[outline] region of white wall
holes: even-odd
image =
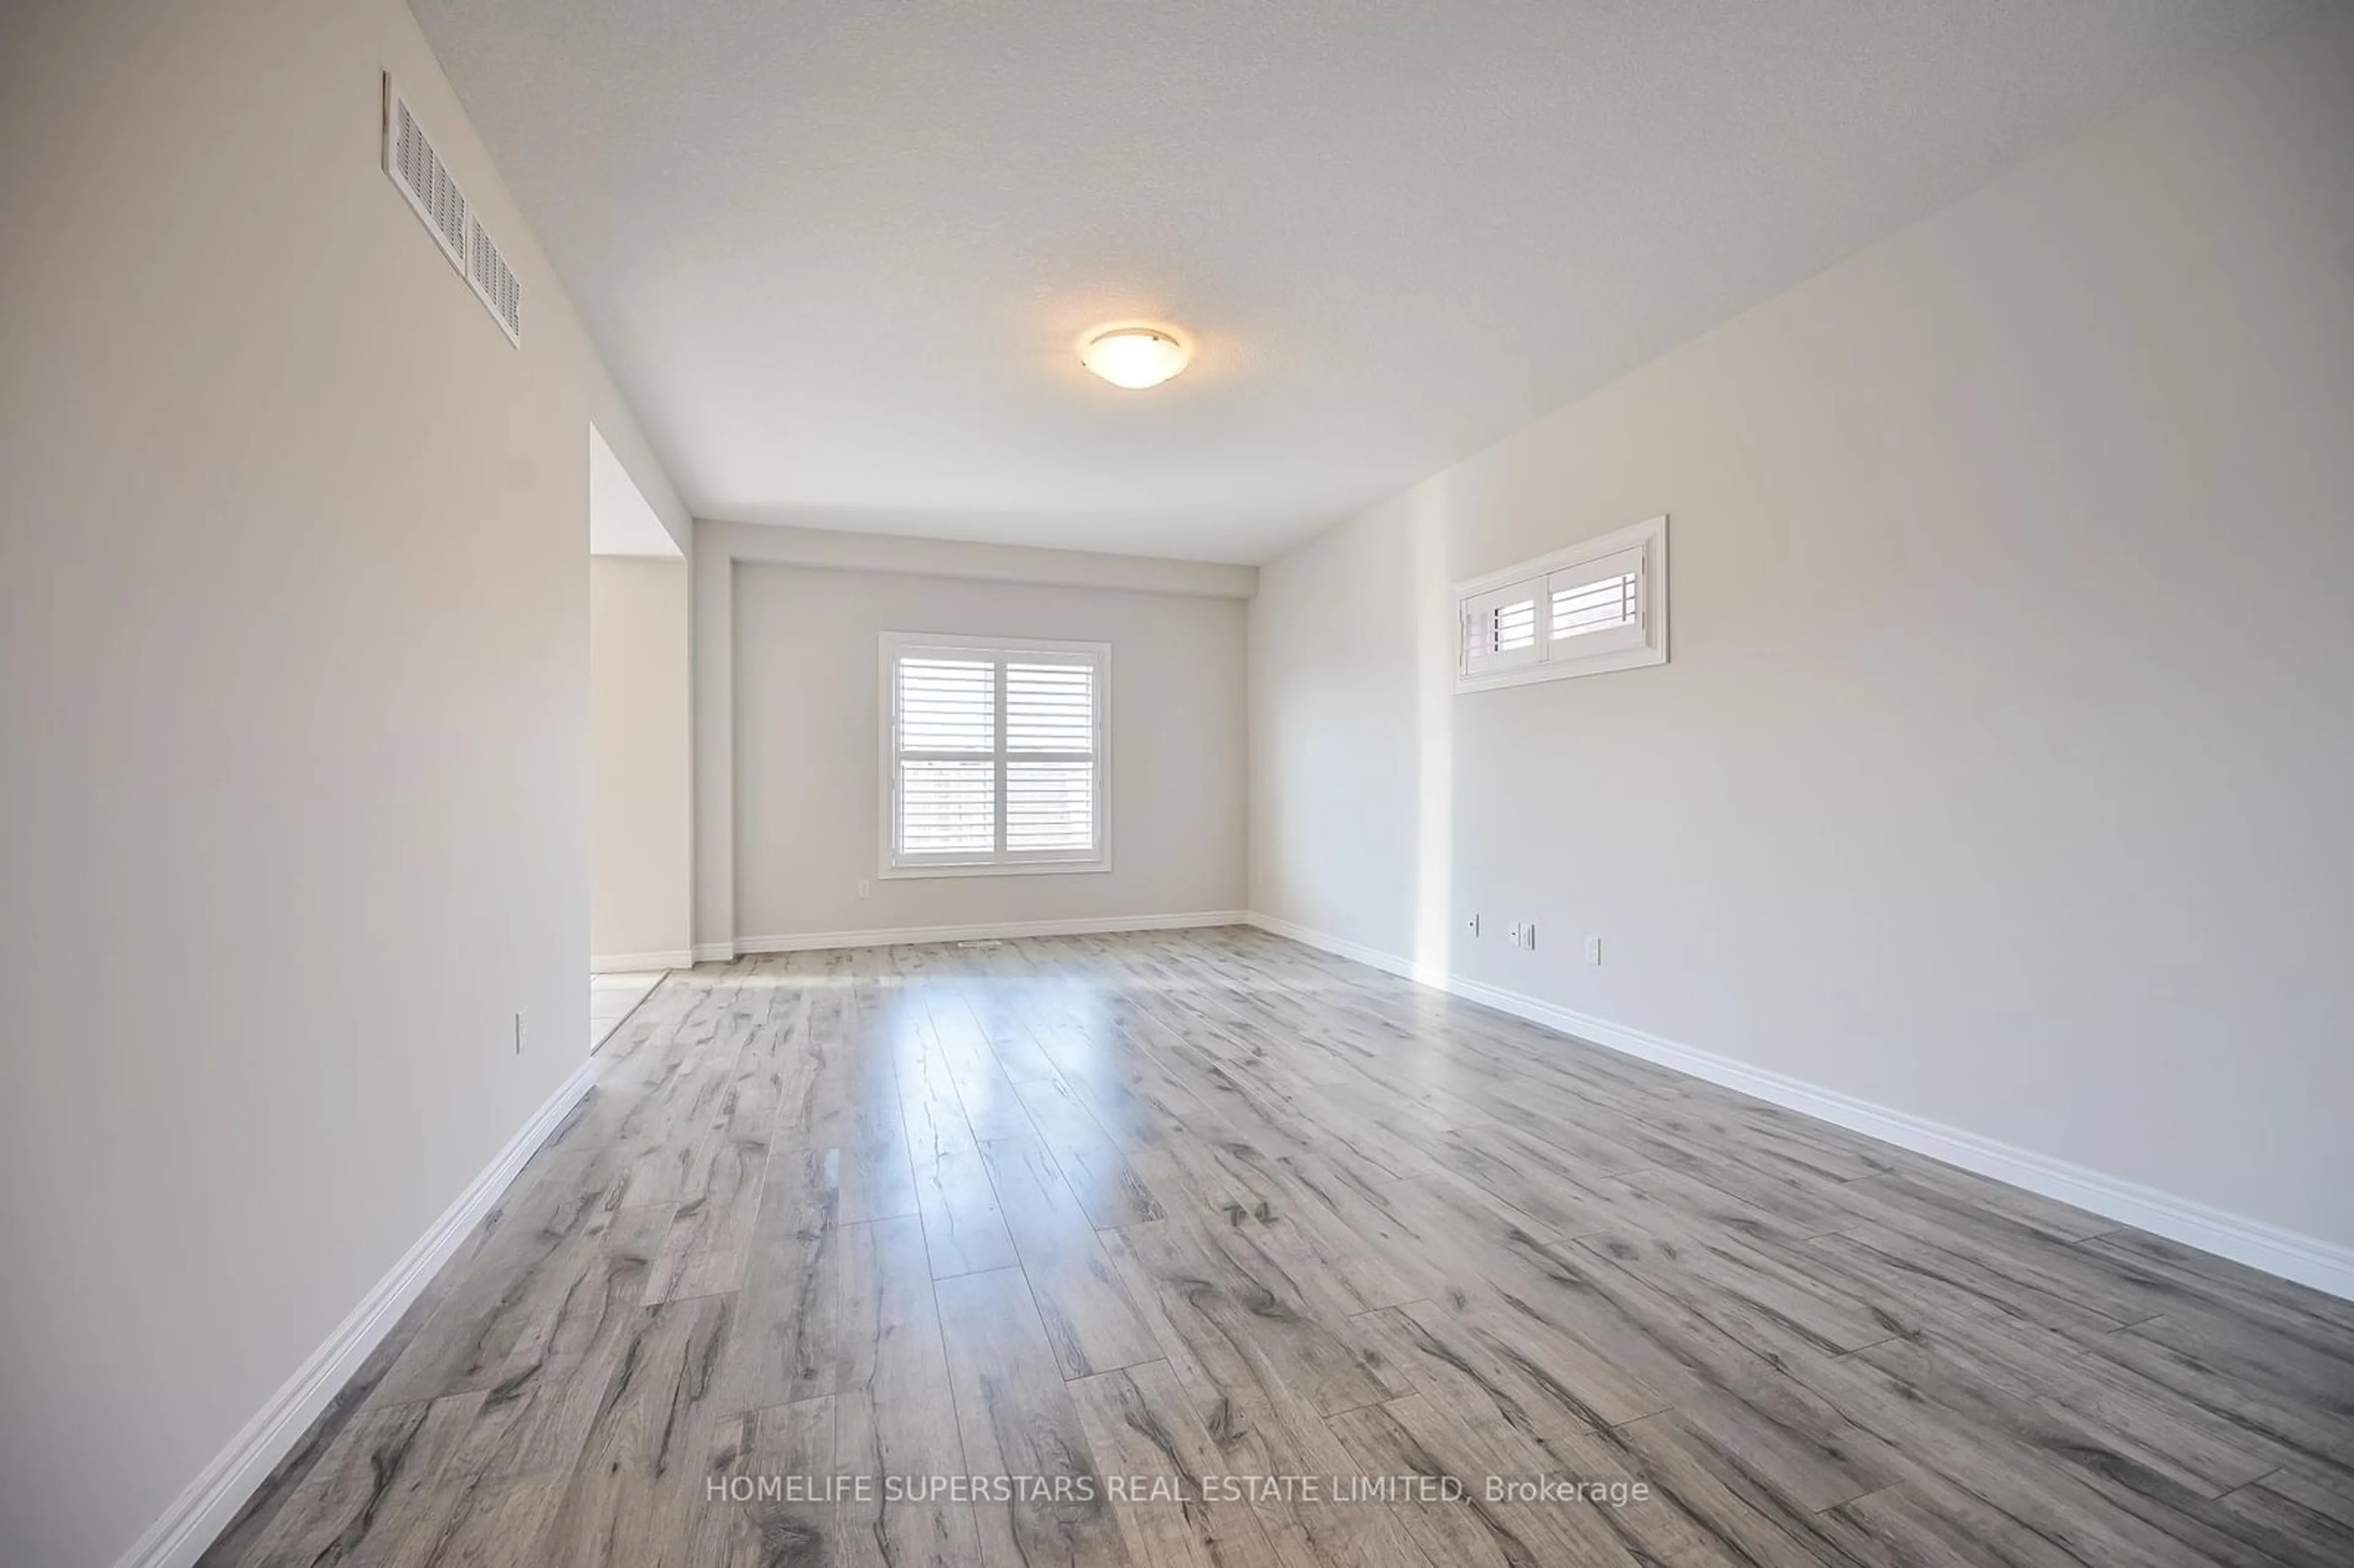
[[[2354,1243],[2354,12],[2341,7],[2191,82],[1264,567],[1252,624],[1253,907],[1351,941],[2337,1244]],[[1454,697],[1450,582],[1662,512],[1672,514],[1673,662],[1659,668]],[[1497,922],[1535,919],[1537,952],[1506,947]],[[1580,961],[1585,934],[1606,938],[1602,968]],[[1458,935],[1475,908],[1491,923],[1476,943]]]
[[[1235,598],[737,562],[733,572],[734,906],[737,934],[748,940],[843,931],[1233,911],[1244,907],[1245,605]],[[883,630],[1103,641],[1112,644],[1109,775],[1113,867],[1103,873],[881,880],[878,871],[878,635]]]
[[[585,427],[595,418],[660,509],[677,506],[403,6],[395,0],[222,0],[203,5],[84,0],[0,10],[0,134],[27,154],[0,163],[0,965],[7,1001],[0,1141],[0,1562],[29,1568],[110,1563],[154,1522],[578,1065],[584,1046],[588,853]],[[378,168],[379,70],[398,75],[524,281],[525,342],[511,348]],[[531,1011],[533,1049],[512,1050],[516,1009]]]
[[[693,779],[690,697],[689,567],[684,559],[595,555],[588,567],[591,760],[590,953],[599,969],[637,969],[678,964],[691,945]]]

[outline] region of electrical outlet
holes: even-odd
[[[865,879],[860,879],[856,885],[856,895],[862,898],[869,896],[870,893],[870,882]]]
[[[524,1053],[528,1039],[529,1024],[527,1010],[517,1010],[514,1016],[514,1052],[518,1055]]]
[[[1603,962],[1602,950],[1602,939],[1597,936],[1590,936],[1585,938],[1585,961],[1588,965],[1598,966]]]
[[[1466,922],[1466,927],[1469,935],[1475,938],[1479,935],[1480,927],[1480,916],[1474,912]]]

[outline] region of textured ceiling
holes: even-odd
[[[414,0],[429,38],[697,515],[1240,561],[1259,560],[1779,291],[2304,10],[2296,0]],[[1193,368],[1156,392],[1121,393],[1078,369],[1074,342],[1093,323],[1167,318],[1198,335]]]

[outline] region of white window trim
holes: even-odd
[[[1457,583],[1454,588],[1456,613],[1455,691],[1458,694],[1660,664],[1668,662],[1667,515],[1660,515],[1518,564]],[[1551,633],[1550,578],[1612,556],[1640,549],[1640,638],[1628,647],[1620,637],[1603,652],[1554,653]],[[1538,641],[1533,657],[1477,673],[1467,671],[1468,653],[1462,630],[1471,600],[1527,582],[1534,582],[1538,606]]]
[[[1110,743],[1111,645],[1107,642],[992,638],[957,634],[885,631],[878,635],[878,877],[889,880],[978,876],[1103,873],[1112,870],[1109,754]],[[1091,661],[1096,671],[1093,744],[1095,851],[1087,853],[994,851],[988,859],[900,856],[896,843],[896,802],[898,771],[896,662],[909,649],[993,658],[1001,662],[1028,654]],[[1002,839],[1006,752],[1002,749],[1003,678],[1000,670],[996,798]]]

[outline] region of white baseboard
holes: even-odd
[[[2354,1299],[2354,1250],[1967,1131],[1478,981],[1256,912],[1248,922],[1264,930],[1472,1001],[1590,1043],[1681,1072],[2080,1208],[2163,1237],[2348,1299]]]
[[[1247,916],[1247,923],[1257,928],[1436,989],[1454,991],[1453,977],[1442,969],[1416,964],[1402,957],[1255,911]]]
[[[440,1269],[499,1199],[522,1167],[593,1085],[597,1069],[593,1059],[585,1060],[332,1334],[120,1560],[115,1568],[190,1568],[353,1375]]]
[[[808,933],[737,938],[732,944],[708,944],[695,948],[698,962],[749,954],[1064,935],[1086,935],[1247,925],[1252,918],[1245,910],[1184,913]]]
[[[696,960],[694,952],[686,948],[640,953],[591,957],[589,968],[592,974],[661,970],[689,968]]]

